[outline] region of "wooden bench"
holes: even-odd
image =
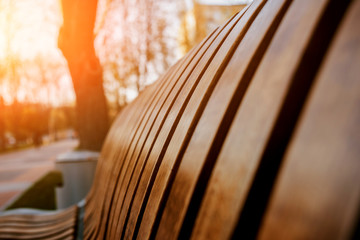
[[[89,239],[188,239],[321,239],[359,239],[360,179],[360,47],[360,1],[298,0],[257,0],[216,30],[175,65],[154,84],[150,86],[131,104],[124,109],[115,121],[103,147],[93,186],[86,199],[83,227],[77,221],[78,207],[45,215],[20,215],[8,214],[0,218],[0,239],[71,239],[75,237]]]

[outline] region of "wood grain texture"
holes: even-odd
[[[134,225],[136,220],[130,216],[130,213],[136,214],[137,210],[133,210],[133,208],[140,210],[138,206],[135,206],[142,203],[142,198],[140,201],[134,197],[139,196],[143,197],[147,188],[149,178],[155,164],[162,161],[155,156],[161,153],[158,151],[166,148],[166,139],[172,137],[172,129],[176,124],[182,113],[181,109],[184,108],[178,103],[183,104],[184,98],[191,89],[192,80],[189,78],[189,74],[193,73],[193,69],[189,67],[187,70],[192,70],[188,73],[182,75],[188,79],[185,81],[179,81],[179,88],[174,89],[168,99],[164,103],[157,119],[148,136],[147,140],[144,144],[144,148],[139,157],[142,164],[138,165],[130,182],[128,194],[125,204],[126,207],[122,213],[125,218],[124,227],[130,236],[132,234],[131,230],[134,226],[128,226],[128,223]],[[194,63],[198,64],[201,57],[200,55],[194,57]],[[203,48],[198,54],[206,51],[205,44]],[[124,230],[122,234],[126,234]],[[125,236],[125,238],[129,238],[129,236]],[[211,41],[213,37],[208,40]]]
[[[140,164],[137,164],[140,156],[142,152],[144,141],[139,141],[134,147],[131,155],[128,155],[129,166],[124,173],[118,188],[116,189],[118,193],[116,198],[120,201],[117,207],[113,213],[113,215],[116,215],[114,223],[118,226],[111,230],[121,231],[123,224],[117,223],[123,208],[123,204],[125,200],[123,196],[125,196],[130,186],[129,184],[132,179],[134,179],[133,174],[137,168],[138,171],[141,166],[143,163],[143,159],[140,159]],[[173,79],[170,79],[172,83],[166,93],[162,96],[163,100],[168,100],[157,106],[157,110],[152,112],[152,115],[149,115],[149,118],[158,119],[159,111],[169,111],[165,109],[171,109],[171,104],[170,104],[177,95],[176,89],[183,88],[185,82],[177,80],[187,77],[187,71],[191,71],[192,67],[185,67],[187,66],[196,64],[198,60],[194,59],[191,53],[187,58],[187,63],[183,65],[181,69],[177,73],[177,77]],[[145,137],[147,140],[151,129],[153,129],[152,125],[153,121],[149,121],[149,124],[142,129],[146,130],[144,135],[138,137]],[[205,50],[198,49],[198,50],[194,52],[203,51]],[[128,196],[127,201],[129,201],[130,192]],[[120,234],[110,232],[110,234]],[[125,220],[123,217],[122,219],[124,222]],[[135,186],[132,184],[132,188]],[[125,203],[129,205],[129,202]]]
[[[164,158],[166,159],[179,158],[172,161],[176,160],[180,166],[173,184],[165,206],[157,232],[157,238],[173,239],[178,237],[181,229],[182,222],[185,216],[187,208],[183,201],[183,196],[186,196],[188,200],[192,196],[188,194],[190,189],[188,183],[192,182],[190,179],[198,177],[193,172],[194,168],[190,166],[183,172],[182,164],[189,163],[182,161],[183,153],[192,134],[184,133],[182,129],[191,127],[193,131],[215,86],[224,69],[225,65],[215,65],[220,61],[216,58],[224,58],[226,65],[237,46],[237,42],[241,40],[252,21],[262,7],[265,1],[259,1],[251,5],[234,28],[229,30],[231,31],[224,44],[214,60],[212,61],[212,65],[204,79],[214,79],[214,84],[208,92],[203,101],[203,105],[196,107],[195,104],[189,104],[190,107],[187,109],[190,117],[191,111],[197,111],[197,115],[196,119],[188,118],[184,118],[182,123],[184,127],[177,128],[175,134],[180,137],[172,139],[173,144],[170,144]],[[200,159],[196,158],[195,162],[193,157],[189,164],[196,164]],[[197,102],[196,98],[191,98],[192,102]],[[196,89],[200,92],[201,88]]]
[[[209,174],[216,163],[216,160],[227,132],[230,126],[231,122],[252,78],[279,24],[291,1],[269,1],[263,8],[249,29],[233,57],[227,66],[220,81],[211,98],[208,105],[190,142],[182,161],[192,163],[192,171],[198,169],[197,175],[202,179],[197,179],[198,183],[194,182],[192,187],[194,190],[193,196],[194,208],[188,212],[197,212],[200,204],[195,202],[202,197],[198,192],[204,192],[206,185],[209,180]],[[206,195],[201,207],[192,238],[195,239],[226,239],[230,238],[236,224],[237,215],[235,206],[226,201],[227,196],[236,191],[228,185],[220,187],[228,194],[210,192]],[[189,216],[185,224],[191,222],[187,227],[190,232],[196,216]],[[202,165],[197,161],[198,166],[194,167],[193,158],[198,159],[203,159]],[[241,177],[241,174],[237,175],[228,174],[228,178]],[[210,181],[209,185],[216,188],[217,182]],[[221,168],[231,168],[231,165],[222,165]],[[241,187],[242,184],[240,179],[236,187]],[[206,183],[200,186],[200,181]],[[240,81],[233,81],[232,77]],[[220,157],[219,161],[223,161]]]
[[[145,174],[142,180],[142,191],[137,191],[135,195],[140,197],[135,199],[135,210],[131,210],[130,220],[135,227],[136,222],[139,226],[138,217],[142,207],[144,210],[145,204],[142,202],[147,199],[154,182],[158,170],[163,159],[167,159],[165,151],[166,151],[168,146],[174,146],[181,147],[181,142],[176,144],[176,141],[181,141],[186,133],[175,129],[187,129],[191,123],[191,120],[196,116],[196,108],[191,107],[199,105],[199,103],[195,104],[191,104],[191,101],[202,101],[199,97],[192,99],[192,95],[197,94],[206,94],[208,86],[201,86],[204,81],[203,79],[207,79],[208,69],[214,69],[210,67],[212,63],[207,56],[211,57],[219,51],[214,43],[223,41],[222,37],[227,32],[222,29],[207,53],[212,53],[201,57],[202,61],[198,64],[207,64],[206,69],[199,71],[195,70],[190,76],[189,82],[192,84],[187,88],[191,91],[182,91],[174,104],[172,114],[178,112],[175,122],[170,119],[167,119],[164,125],[164,131],[160,132],[159,139],[155,144],[150,156],[153,159],[151,164],[149,164],[150,169]],[[235,17],[232,21],[236,22],[239,17]],[[227,27],[231,28],[231,23]],[[131,227],[126,229],[129,233],[128,229],[132,229]],[[150,183],[147,179],[151,178]],[[182,135],[179,136],[180,131]],[[176,156],[175,153],[173,159]]]
[[[0,239],[74,239],[75,235],[77,209],[75,205],[65,210],[52,213],[48,213],[41,215],[16,215],[0,216]]]
[[[116,157],[120,152],[125,151],[125,144],[121,145],[116,148],[113,146],[117,146],[117,142],[121,142],[125,143],[131,135],[131,130],[135,133],[137,123],[136,118],[142,113],[142,109],[147,107],[146,101],[150,101],[145,97],[138,99],[134,105],[140,104],[135,109],[129,108],[123,109],[123,114],[120,115],[127,117],[124,119],[119,119],[123,124],[119,123],[120,126],[113,131],[109,135],[106,141],[110,141],[104,145],[108,147],[108,150],[105,146],[101,155],[95,178],[97,179],[91,191],[96,195],[94,197],[88,196],[88,201],[86,207],[88,215],[85,216],[85,224],[90,228],[86,228],[85,236],[90,229],[95,232],[98,228],[101,220],[107,220],[103,217],[104,209],[106,202],[104,200],[111,201],[111,191],[108,192],[109,182],[115,182],[112,172],[117,166],[116,161]],[[89,225],[86,224],[86,219],[91,219]],[[90,226],[93,222],[97,222],[98,224],[91,227]],[[97,218],[97,221],[93,220]],[[105,223],[101,224],[105,226]]]
[[[359,124],[360,114],[359,110],[360,94],[360,31],[358,25],[360,21],[360,1],[355,1],[347,13],[330,48],[323,65],[319,73],[286,155],[284,159],[284,165],[280,171],[274,193],[261,230],[260,239],[351,239],[357,219],[360,199],[360,137]]]
[[[118,184],[120,177],[127,165],[127,160],[123,161],[123,156],[127,157],[126,156],[129,151],[131,151],[131,148],[138,139],[139,133],[142,129],[142,126],[148,122],[148,118],[149,112],[153,111],[153,108],[156,104],[156,98],[163,92],[166,87],[166,81],[159,82],[162,83],[159,87],[154,89],[155,93],[156,94],[152,93],[148,98],[144,98],[145,100],[144,109],[141,105],[136,108],[137,114],[129,121],[134,124],[134,128],[126,130],[130,134],[124,134],[124,132],[118,135],[125,137],[124,141],[120,142],[125,143],[121,149],[113,147],[116,153],[113,158],[117,165],[110,161],[108,163],[110,173],[106,192],[110,193],[109,197],[105,197],[102,213],[104,214],[100,218],[102,222],[101,230],[99,234],[104,235],[106,231],[109,222],[107,214],[111,212],[113,206],[116,206],[116,200],[114,190]],[[171,76],[176,69],[176,68],[164,76],[165,77]],[[130,124],[125,126],[129,126]]]
[[[360,1],[312,0],[255,0],[252,4],[218,28],[165,73],[157,82],[144,90],[136,100],[123,109],[113,124],[103,147],[96,172],[94,183],[86,199],[84,239],[318,239],[355,239],[359,234],[360,185],[360,134],[359,130],[360,108],[360,33],[357,26],[360,21]],[[0,239],[72,239],[75,234],[76,207],[64,211],[46,215],[12,215],[0,217]]]

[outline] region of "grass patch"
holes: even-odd
[[[61,172],[57,171],[51,171],[45,175],[37,181],[30,187],[26,190],[13,202],[5,209],[8,210],[18,208],[31,208],[47,210],[55,210],[57,206],[56,207],[56,203],[55,188],[62,185],[63,181]]]

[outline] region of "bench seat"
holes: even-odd
[[[360,173],[360,78],[360,1],[304,0],[255,0],[252,4],[218,28],[167,71],[158,81],[143,91],[136,100],[124,108],[115,121],[105,141],[96,171],[94,183],[86,199],[83,231],[75,236],[86,239],[313,239],[355,239],[359,237]],[[9,219],[9,225],[0,226],[0,238],[10,230],[20,238],[21,226],[9,228],[14,220]],[[40,219],[45,229],[51,225]]]
[[[77,205],[64,210],[52,211],[44,211],[28,209],[10,210],[0,214],[0,239],[72,239],[74,238],[77,218]]]

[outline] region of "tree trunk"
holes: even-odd
[[[64,22],[59,34],[58,45],[67,61],[72,79],[76,96],[77,122],[81,149],[96,150],[100,150],[109,127],[107,105],[103,87],[102,72],[102,68],[96,55],[93,43],[94,41],[94,36],[93,32],[95,20],[97,4],[97,0],[62,0],[62,6]]]

